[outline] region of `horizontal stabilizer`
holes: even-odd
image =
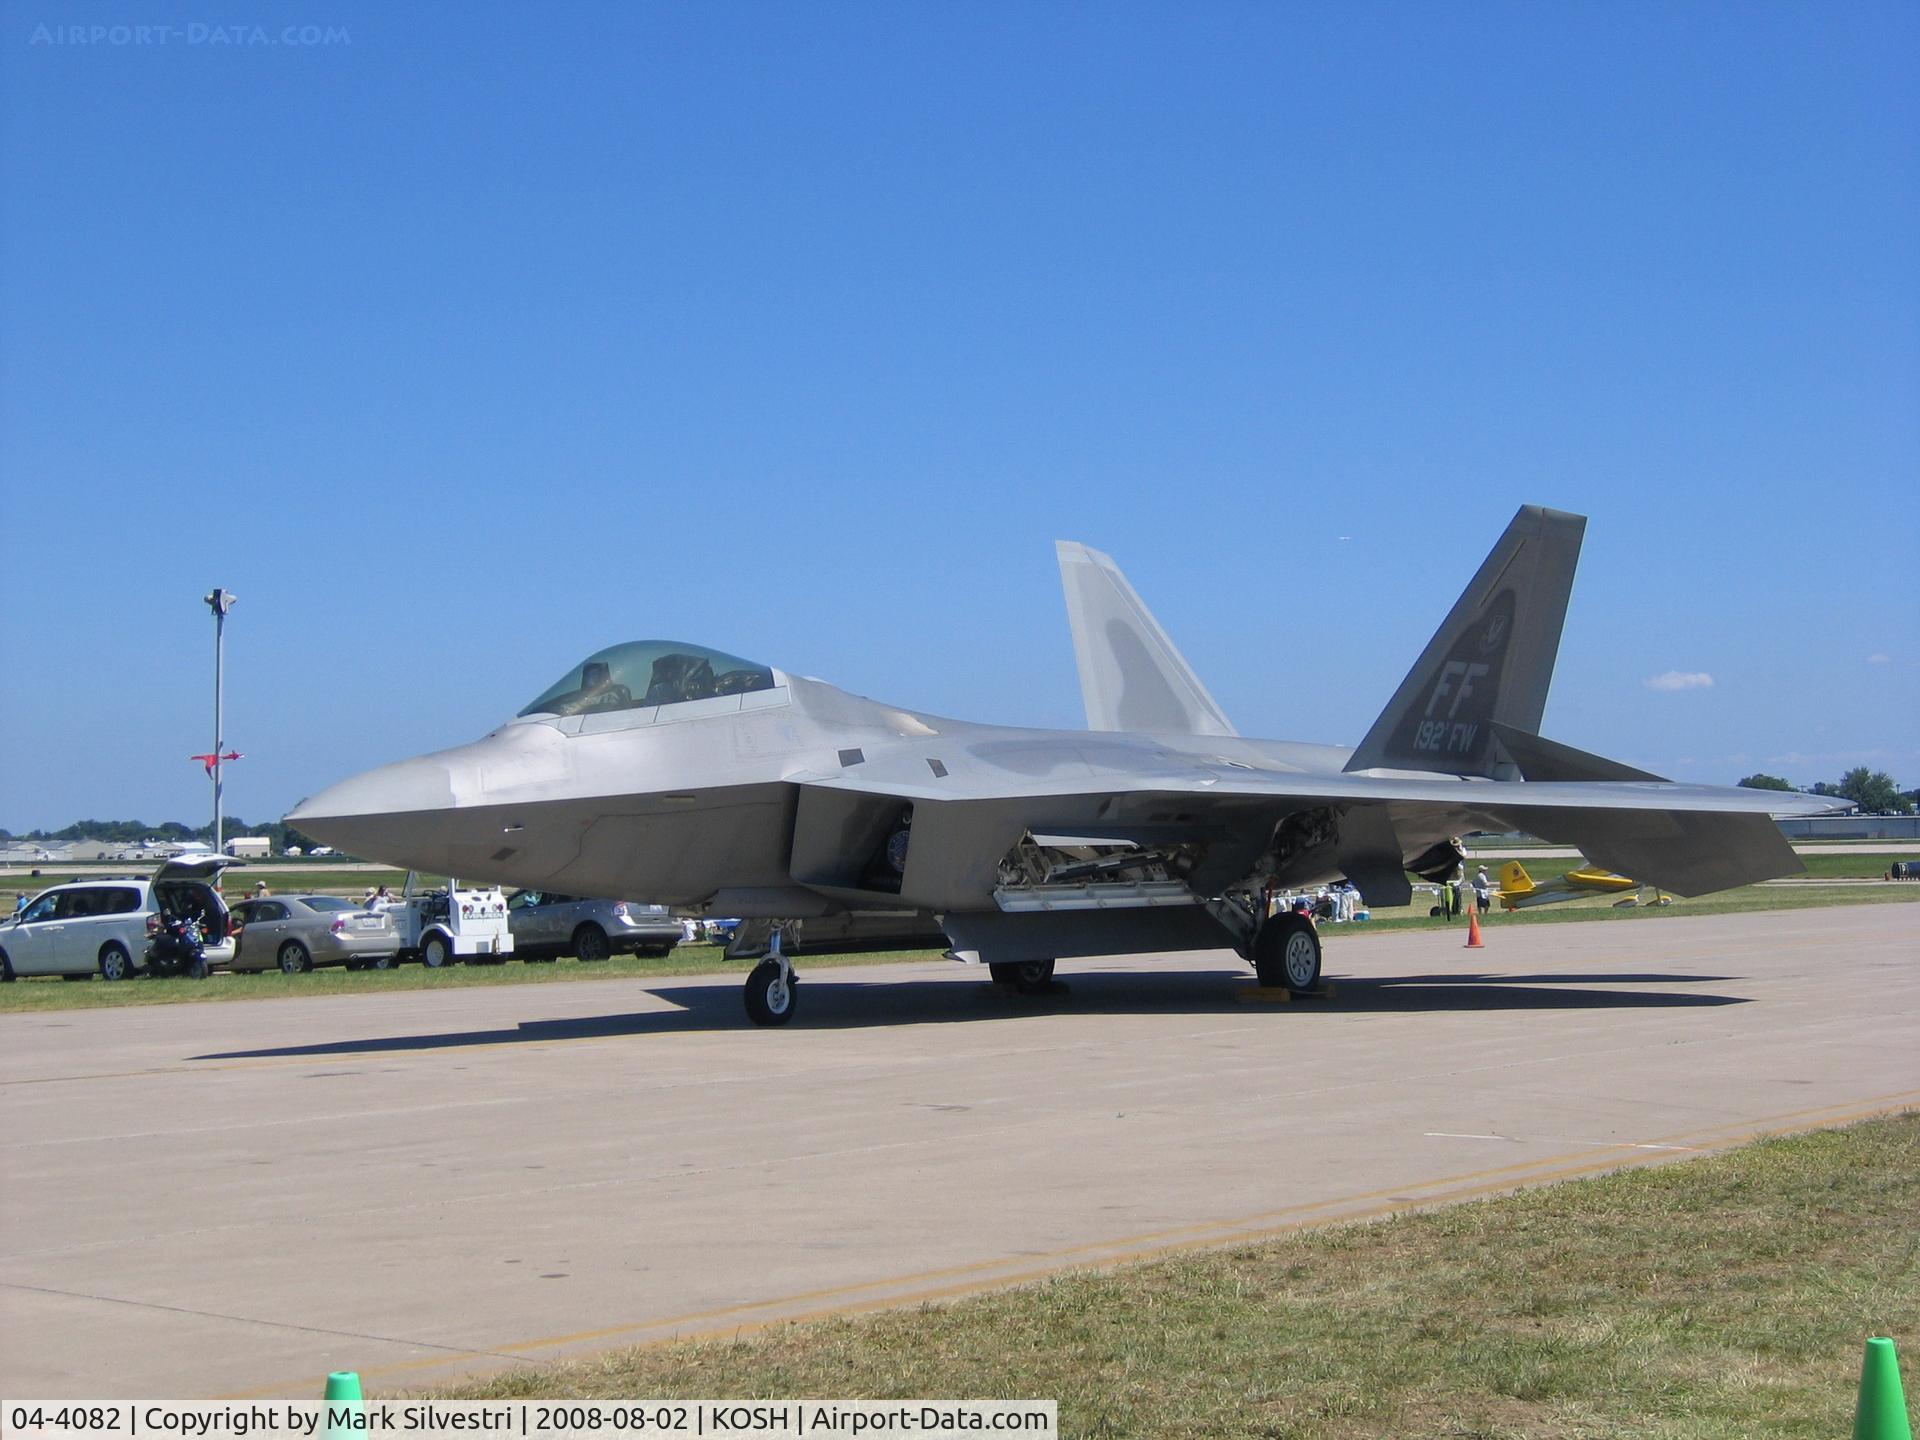
[[[1056,546],[1088,724],[1090,730],[1228,736],[1238,734],[1111,558],[1076,542],[1060,541]]]
[[[1501,748],[1511,757],[1523,778],[1528,781],[1645,780],[1660,781],[1663,777],[1493,721],[1490,727]]]
[[[1676,810],[1551,810],[1544,808],[1510,811],[1516,826],[1552,842],[1577,846],[1592,863],[1658,889],[1690,897],[1800,873],[1804,868],[1770,815]]]
[[[1801,873],[1805,869],[1774,821],[1759,815],[1671,815],[1672,833],[1655,838],[1640,834],[1591,834],[1580,842],[1584,853],[1597,864],[1681,896],[1694,896]]]

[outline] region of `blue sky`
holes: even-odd
[[[1759,767],[1807,784],[1862,761],[1920,783],[1920,506],[1920,11],[1911,5],[1274,5],[876,4],[59,6],[6,0],[0,15],[0,504],[6,547],[0,826],[58,826],[83,816],[206,819],[212,624],[198,598],[217,583],[241,596],[228,629],[229,813],[266,819],[347,772],[479,736],[591,649],[649,635],[698,640],[920,709],[1017,724],[1081,723],[1050,541],[1074,537],[1113,553],[1245,734],[1355,743],[1519,503],[1592,515],[1545,731],[1681,778],[1726,782]]]

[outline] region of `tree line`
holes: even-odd
[[[1888,773],[1861,766],[1848,771],[1836,782],[1817,782],[1806,789],[1806,793],[1847,799],[1868,813],[1912,814],[1920,800],[1920,789],[1902,792]],[[1781,777],[1757,772],[1741,779],[1736,784],[1749,788],[1788,791],[1800,790]]]
[[[199,841],[211,844],[214,835],[211,823],[195,827],[171,820],[152,825],[138,820],[104,820],[86,819],[52,832],[37,828],[19,835],[0,827],[0,843],[20,841],[38,843],[95,842],[113,844],[135,844],[150,837],[169,842]],[[266,836],[276,853],[284,853],[290,845],[310,851],[316,842],[280,821],[251,824],[237,817],[224,817],[222,827],[224,841],[243,836]]]

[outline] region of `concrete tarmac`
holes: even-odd
[[[1067,994],[1011,997],[947,961],[802,973],[799,1018],[785,1030],[754,1030],[741,1015],[738,975],[0,1015],[1,1176],[8,1205],[0,1256],[0,1395],[10,1398],[316,1396],[328,1370],[356,1369],[385,1391],[680,1334],[729,1333],[786,1318],[943,1297],[1069,1269],[1256,1237],[1712,1150],[1752,1137],[1920,1105],[1920,906],[1884,906],[1489,929],[1486,950],[1463,950],[1464,931],[1337,936],[1326,947],[1332,1000],[1248,1004],[1243,967],[1226,955],[1063,965]],[[209,983],[271,987],[274,976]]]

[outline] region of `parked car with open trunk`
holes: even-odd
[[[230,963],[233,953],[228,910],[216,885],[221,872],[235,862],[228,856],[196,855],[167,860],[150,876],[122,875],[80,879],[56,885],[35,896],[22,910],[0,924],[0,978],[56,974],[75,980],[97,975],[108,980],[122,980],[140,972],[150,937],[158,932],[165,917],[191,917],[199,923],[208,966]]]

